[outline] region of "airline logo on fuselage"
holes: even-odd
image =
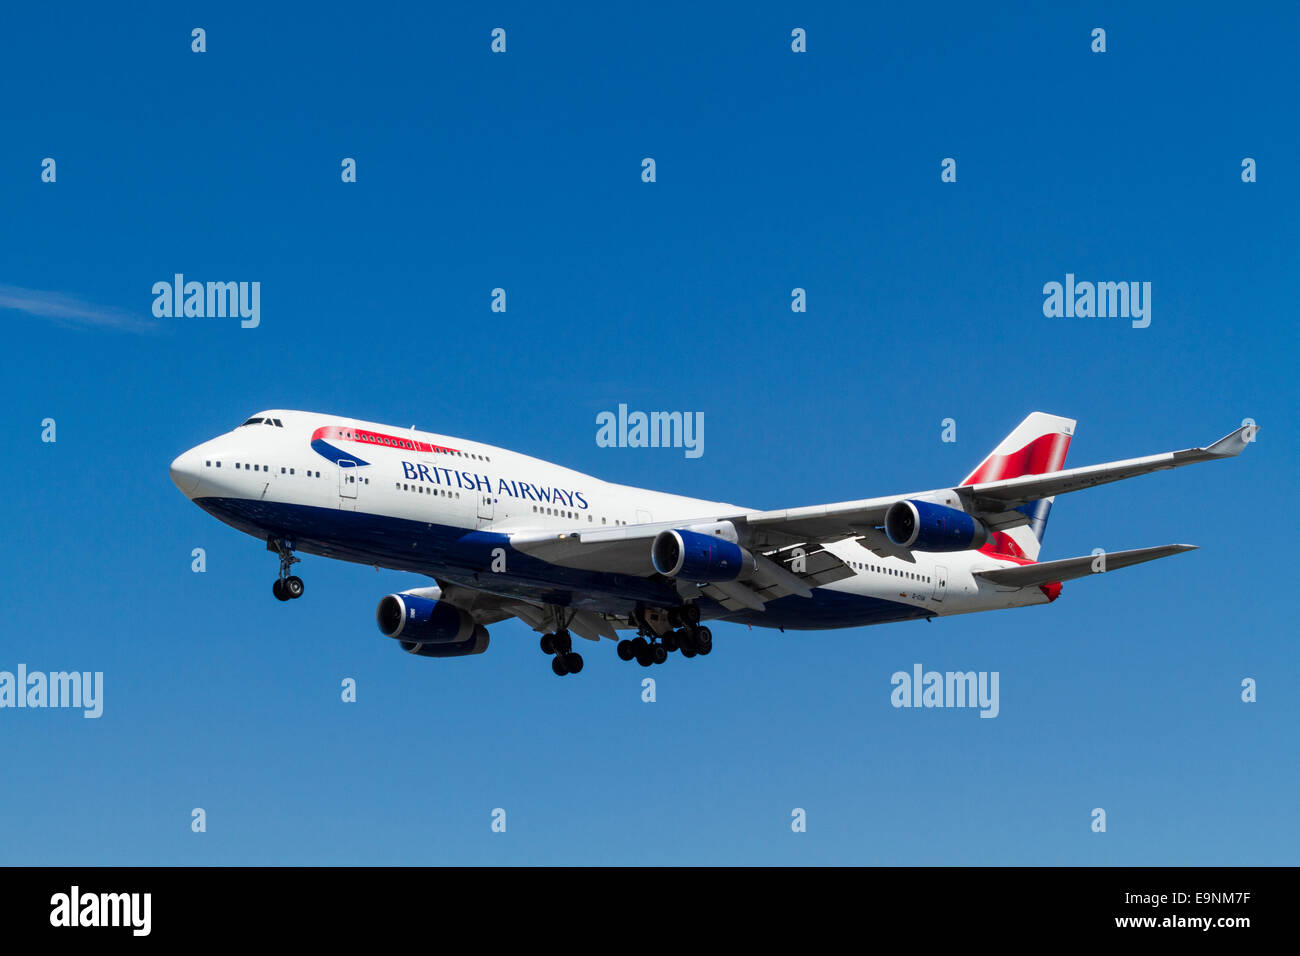
[[[498,477],[495,491],[492,476],[421,463],[402,461],[403,473],[407,480],[513,497],[519,499],[585,510],[590,507],[582,492]]]
[[[426,463],[419,463],[402,460],[404,479],[445,487],[480,492],[588,511],[590,506],[582,492],[497,476],[495,483],[489,475]],[[429,454],[458,454],[459,450],[447,446],[435,445],[408,437],[339,425],[317,427],[311,437],[311,448],[332,463],[349,462],[358,467],[371,465],[353,452],[338,447],[331,442],[349,441],[402,450],[412,450]]]

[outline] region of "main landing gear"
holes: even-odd
[[[659,634],[652,625],[651,616],[643,613],[637,615],[633,621],[638,625],[638,637],[618,641],[617,652],[620,659],[626,661],[636,660],[643,667],[664,663],[672,651],[680,651],[683,657],[690,658],[711,653],[712,647],[712,634],[708,627],[699,625],[700,615],[698,606],[689,604],[679,609],[671,609],[667,614],[667,627]]]
[[[280,538],[269,538],[268,543],[268,550],[276,551],[280,558],[280,567],[279,576],[273,584],[273,595],[282,602],[301,597],[305,590],[305,585],[300,577],[288,574],[293,564],[302,560],[293,555],[292,546]]]
[[[553,655],[552,670],[558,676],[580,673],[584,665],[583,657],[578,653],[573,651],[571,637],[567,629],[562,628],[555,632],[544,634],[540,640],[540,647],[544,654]]]

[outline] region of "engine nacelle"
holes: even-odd
[[[380,601],[376,612],[379,629],[385,636],[401,640],[404,646],[411,644],[428,649],[461,645],[473,645],[481,636],[482,648],[442,654],[406,649],[424,656],[455,656],[459,653],[480,653],[487,647],[487,631],[476,624],[467,612],[446,602],[412,592],[387,595]]]
[[[920,500],[902,500],[891,505],[885,516],[885,529],[889,540],[897,546],[927,552],[952,552],[981,548],[989,539],[992,533],[984,522],[959,510]]]
[[[752,555],[738,544],[719,535],[704,534],[686,529],[661,531],[652,542],[651,561],[654,568],[659,574],[692,582],[734,581],[744,573],[753,570],[754,562]]]
[[[489,633],[480,626],[476,632],[476,636],[465,642],[448,644],[444,643],[421,643],[405,640],[399,640],[402,649],[408,653],[426,657],[443,658],[465,656],[483,653],[489,647]]]

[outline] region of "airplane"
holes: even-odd
[[[571,638],[615,641],[618,657],[649,668],[676,652],[686,659],[710,654],[713,642],[708,620],[795,631],[842,628],[1054,603],[1064,582],[1193,550],[1193,545],[1174,544],[1038,562],[1054,496],[1145,474],[1238,455],[1255,437],[1257,426],[1245,424],[1209,446],[1064,470],[1076,420],[1039,412],[1028,415],[961,483],[938,489],[845,502],[764,511],[615,484],[539,459],[476,441],[308,411],[267,410],[180,455],[170,465],[170,478],[189,499],[222,522],[263,541],[280,559],[272,595],[281,602],[301,598],[306,586],[292,571],[298,552],[429,576],[435,584],[383,596],[376,611],[379,630],[413,656],[447,658],[481,654],[489,647],[488,626],[515,617],[542,635],[539,643],[557,677],[581,672],[584,663]]]

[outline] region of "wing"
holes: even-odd
[[[1243,426],[1209,446],[1053,472],[903,495],[772,512],[753,513],[743,516],[754,544],[837,540],[851,536],[866,536],[868,547],[888,547],[884,534],[871,534],[883,524],[886,511],[897,501],[918,498],[957,508],[978,516],[996,530],[1027,523],[1028,517],[1016,509],[1032,501],[1154,472],[1239,455],[1253,437],[1257,426]]]
[[[897,502],[917,498],[963,510],[998,530],[1028,523],[1029,517],[1017,509],[1029,502],[1145,474],[1238,455],[1254,437],[1257,426],[1244,426],[1208,446],[1040,474],[899,495],[774,511],[741,511],[720,513],[712,520],[699,518],[597,529],[576,528],[569,532],[529,531],[510,535],[511,545],[520,551],[560,566],[646,577],[657,574],[651,562],[651,543],[662,530],[698,529],[706,533],[725,525],[756,558],[756,572],[744,582],[701,584],[677,581],[678,592],[688,598],[704,593],[733,610],[745,608],[761,609],[766,602],[792,593],[810,597],[811,588],[853,575],[851,568],[821,545],[853,537],[878,554],[915,561],[912,552],[895,546],[881,530],[888,509]]]
[[[1091,555],[1015,567],[975,571],[974,576],[987,580],[994,584],[1012,587],[1025,587],[1086,577],[1099,572],[1095,570],[1098,559],[1104,556],[1104,567],[1106,571],[1115,570],[1196,549],[1192,545],[1174,544],[1162,546],[1107,553],[1103,555]]]
[[[440,598],[470,614],[476,623],[487,626],[516,616],[534,630],[543,633],[556,631],[563,627],[591,641],[598,641],[602,636],[617,641],[617,631],[607,616],[583,610],[564,609],[564,621],[557,620],[555,608],[542,602],[534,603],[516,598],[507,598],[463,585],[440,582],[438,588]]]

